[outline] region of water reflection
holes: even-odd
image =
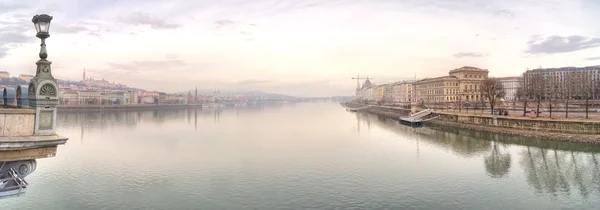
[[[134,129],[144,122],[152,121],[152,123],[161,125],[173,121],[178,121],[182,119],[187,119],[187,123],[190,124],[192,119],[197,127],[199,117],[202,118],[213,117],[217,122],[223,109],[199,110],[201,109],[173,109],[171,110],[151,110],[129,111],[110,111],[100,112],[96,111],[68,112],[61,112],[57,117],[62,127],[68,128],[81,127],[81,132],[83,132],[92,129],[106,130],[108,128],[122,127],[130,129]]]
[[[401,125],[395,120],[379,118],[370,114],[356,113],[359,123],[374,124],[382,128],[399,134],[403,136],[413,136],[416,141],[424,142],[437,147],[452,151],[454,154],[472,159],[482,159],[485,172],[490,178],[502,178],[514,175],[520,176],[521,171],[525,180],[535,193],[547,195],[555,199],[560,197],[578,195],[585,199],[591,195],[600,196],[600,164],[597,156],[600,151],[598,146],[588,145],[566,142],[557,142],[493,133],[441,127],[412,128]],[[518,166],[513,166],[513,160],[518,161]]]
[[[521,163],[523,169],[527,175],[527,182],[539,193],[548,193],[555,197],[562,193],[569,195],[573,193],[571,189],[586,199],[592,193],[600,194],[600,174],[597,157],[597,154],[572,151],[564,151],[550,150],[542,148],[537,148],[527,147],[522,153]]]
[[[401,125],[396,121],[360,113],[347,113],[336,105],[309,103],[295,106],[265,107],[247,107],[216,109],[192,109],[149,111],[79,112],[62,112],[58,115],[60,132],[75,137],[84,136],[86,144],[66,144],[59,157],[37,162],[41,167],[27,180],[37,183],[22,199],[8,199],[0,203],[0,209],[195,209],[200,205],[205,209],[488,209],[583,209],[600,205],[597,147],[542,141],[498,134],[437,127],[412,128]]]
[[[503,177],[509,173],[511,165],[511,153],[504,151],[504,147],[500,147],[496,142],[492,142],[492,149],[490,153],[486,155],[484,160],[485,166],[486,171],[488,175],[494,178],[499,178]]]
[[[230,112],[235,112],[235,116],[246,115],[259,114],[265,110],[272,111],[294,106],[294,104],[263,104],[254,106],[240,107],[210,108],[168,109],[156,110],[121,110],[99,111],[60,111],[57,121],[63,127],[68,129],[80,127],[82,142],[85,131],[96,130],[102,131],[115,128],[135,129],[142,123],[150,121],[154,124],[163,125],[173,122],[183,120],[189,124],[193,124],[197,131],[199,122],[209,119],[216,123],[220,122],[222,116],[225,111]]]

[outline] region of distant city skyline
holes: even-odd
[[[80,80],[83,68],[92,78],[103,78],[133,87],[170,92],[180,92],[196,86],[203,89],[246,89],[300,96],[352,95],[357,82],[349,78],[357,75],[374,77],[373,83],[384,83],[398,81],[392,78],[434,77],[461,66],[472,66],[489,70],[492,77],[519,76],[526,68],[600,65],[600,26],[594,22],[600,9],[600,2],[592,0],[509,0],[493,2],[475,0],[453,1],[438,0],[372,1],[359,0],[337,1],[314,0],[310,2],[262,0],[249,2],[196,0],[151,1],[133,0],[126,1],[22,0],[18,1],[8,0],[0,4],[0,71],[7,71],[13,75],[35,73],[35,63],[39,45],[31,19],[32,15],[44,13],[54,16],[47,45],[54,76],[60,79]]]

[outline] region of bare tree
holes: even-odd
[[[600,78],[596,77],[596,79],[592,81],[593,87],[592,97],[595,102],[598,103],[598,101],[600,98]],[[600,108],[598,108],[598,106],[599,104],[596,104],[597,111],[599,111],[600,113]]]
[[[592,72],[583,72],[582,79],[582,83],[583,87],[581,89],[581,95],[582,97],[585,101],[585,105],[586,119],[589,118],[589,104],[590,106],[589,100],[592,99],[592,101],[595,97],[597,87],[597,83],[596,81],[592,79]]]
[[[459,112],[462,112],[463,99],[463,95],[464,95],[462,92],[462,90],[458,90],[460,91],[459,93],[458,104]]]
[[[482,108],[481,109],[481,113],[483,113],[485,108],[486,108],[485,105],[485,99],[483,95],[480,97],[480,103]]]
[[[530,97],[530,85],[524,84],[516,90],[515,100],[522,103],[523,105],[523,116],[527,115],[526,114],[526,111]]]
[[[552,77],[547,80],[547,86],[549,91],[547,92],[546,97],[545,97],[548,102],[549,106],[549,117],[552,118],[553,105],[555,104],[557,99],[560,98],[560,82],[559,82],[557,77]]]
[[[490,105],[492,115],[494,112],[494,108],[499,99],[503,98],[505,95],[505,90],[501,82],[498,80],[494,78],[488,78],[483,81],[483,83],[481,89],[483,95],[487,100]]]
[[[531,83],[531,88],[533,98],[536,102],[537,106],[536,111],[536,117],[539,117],[540,111],[539,113],[540,105],[542,101],[546,95],[546,86],[547,84],[546,79],[541,73],[537,72],[533,75],[533,77]]]
[[[576,77],[577,75],[573,72],[567,72],[564,76],[564,83],[562,88],[561,89],[563,99],[565,102],[565,118],[568,118],[569,110],[569,104],[570,100],[574,98],[576,89],[576,85],[577,81]]]
[[[566,84],[568,91],[569,94],[567,99],[569,99],[581,100],[585,98],[587,85],[586,86],[587,81],[585,79],[584,75],[585,71],[578,71],[576,72],[569,72],[568,75],[569,75],[568,80],[568,84]],[[566,117],[568,117],[568,100],[567,100],[567,104]]]

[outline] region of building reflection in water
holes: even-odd
[[[397,121],[389,119],[381,119],[371,114],[355,113],[359,121],[373,124],[384,129],[406,136],[414,136],[416,140],[444,149],[451,150],[453,154],[469,158],[477,159],[481,158],[485,172],[490,178],[503,178],[509,176],[512,170],[520,170],[525,180],[536,193],[548,195],[553,198],[568,196],[574,193],[578,194],[585,198],[592,194],[600,194],[600,161],[598,157],[600,152],[600,146],[586,145],[567,142],[560,142],[543,140],[493,133],[451,128],[431,126],[415,129],[401,125]]]
[[[61,111],[57,118],[57,122],[64,128],[77,128],[81,130],[81,138],[83,141],[85,132],[94,132],[107,130],[109,128],[136,129],[142,123],[151,121],[154,124],[165,124],[169,122],[176,121],[183,122],[187,121],[188,124],[194,123],[194,128],[197,129],[200,123],[198,120],[207,119],[217,123],[222,119],[224,113],[240,116],[246,114],[257,114],[265,110],[265,106],[250,106],[246,107],[234,107],[202,109],[200,108],[178,109],[148,110],[126,110],[96,111]],[[277,108],[281,106],[273,106]]]

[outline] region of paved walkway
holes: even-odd
[[[591,118],[587,119],[583,118],[557,118],[539,117],[535,117],[535,114],[529,114],[528,116],[516,115],[511,115],[507,116],[501,115],[492,115],[488,113],[490,112],[479,113],[481,112],[474,113],[470,112],[470,113],[454,111],[442,111],[436,110],[435,113],[449,114],[453,114],[463,116],[485,116],[492,117],[494,116],[500,118],[520,119],[529,120],[535,120],[556,121],[560,121],[581,122],[600,122],[600,119],[596,118]]]

